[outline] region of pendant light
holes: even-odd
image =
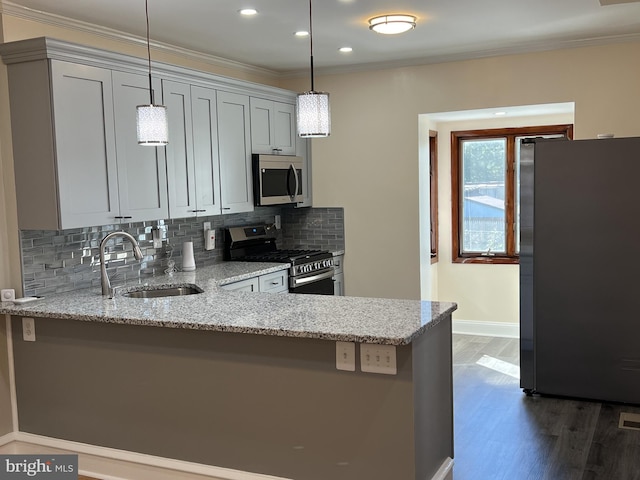
[[[168,128],[166,107],[162,105],[154,105],[154,94],[152,86],[151,62],[149,26],[148,0],[145,0],[146,26],[148,62],[150,105],[137,105],[137,130],[138,144],[148,146],[162,146],[168,144]]]
[[[309,0],[309,26],[310,48],[310,64],[311,90],[297,95],[297,121],[298,135],[305,138],[316,137],[326,137],[330,135],[331,121],[330,116],[329,93],[325,92],[315,92],[314,87],[313,55],[312,20],[312,11],[311,0]]]

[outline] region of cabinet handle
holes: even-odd
[[[225,210],[229,210],[232,208],[228,207],[224,207],[221,209]]]
[[[283,151],[282,150],[281,148],[272,148],[272,151],[279,152]]]
[[[203,209],[196,209],[194,210],[190,210],[190,212],[195,213],[199,213],[207,211]]]
[[[119,220],[122,219],[130,219],[133,217],[131,216],[115,216],[114,218]]]

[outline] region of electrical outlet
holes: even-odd
[[[211,229],[211,222],[204,222],[203,225],[203,230],[206,231]]]
[[[23,332],[23,341],[36,341],[35,330],[35,322],[33,318],[24,317],[22,320]]]
[[[396,354],[396,347],[392,345],[366,344],[360,344],[360,354],[361,368],[362,372],[386,374],[393,375],[397,375]]]
[[[351,371],[355,371],[355,343],[351,342],[346,342],[336,341],[336,368],[339,370]]]

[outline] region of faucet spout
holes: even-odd
[[[106,268],[105,255],[106,245],[109,240],[115,237],[121,236],[130,241],[133,246],[133,250],[134,256],[138,261],[142,260],[143,256],[138,243],[132,235],[124,231],[116,231],[108,234],[103,238],[100,244],[100,259],[101,277],[102,295],[106,295],[110,298],[113,298],[113,292],[107,272]]]

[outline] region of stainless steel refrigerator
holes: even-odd
[[[521,386],[526,393],[537,393],[640,404],[640,138],[614,138],[575,141],[554,139],[525,140],[521,146],[520,189],[520,286]]]

